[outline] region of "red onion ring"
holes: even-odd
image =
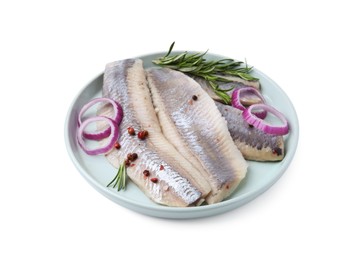
[[[103,98],[96,98],[92,100],[83,106],[78,116],[78,125],[80,126],[82,122],[82,117],[85,112],[96,103],[105,102],[111,103],[113,107],[114,111],[113,117],[109,117],[119,125],[122,120],[123,115],[123,111],[121,106],[118,103],[111,99],[102,97]],[[83,136],[88,139],[93,140],[100,140],[110,136],[111,132],[110,126],[104,130],[97,132],[93,133],[85,131],[83,132]]]
[[[287,120],[283,114],[274,108],[268,105],[264,104],[255,104],[250,106],[242,112],[242,115],[245,120],[248,124],[252,125],[258,129],[259,129],[268,134],[280,135],[284,135],[288,133],[289,129]],[[283,124],[282,126],[274,126],[266,122],[262,119],[253,114],[252,110],[256,108],[259,108],[271,113],[281,120]]]
[[[258,90],[252,87],[245,87],[241,88],[236,88],[232,93],[231,100],[232,106],[242,111],[246,110],[246,108],[241,102],[240,98],[241,94],[246,93],[246,92],[251,93],[259,98],[264,103],[266,103],[264,98]],[[264,110],[260,110],[262,111],[254,111],[253,114],[257,116],[259,118],[263,119],[267,116],[267,112]]]
[[[109,118],[102,116],[97,116],[89,118],[82,122],[78,130],[77,135],[78,142],[82,149],[89,155],[96,155],[103,154],[108,152],[114,147],[114,143],[118,140],[119,134],[119,127],[117,123],[113,120]],[[83,137],[85,127],[89,124],[98,121],[104,121],[109,124],[110,132],[110,136],[109,140],[105,145],[95,149],[89,149],[86,145],[84,141],[84,135]]]

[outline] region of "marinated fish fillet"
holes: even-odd
[[[170,206],[182,206],[197,205],[204,201],[204,197],[210,192],[210,187],[207,181],[184,157],[180,155],[174,147],[168,142],[162,134],[158,120],[153,107],[143,67],[142,59],[128,59],[107,64],[104,75],[103,96],[111,98],[120,103],[123,108],[124,116],[120,128],[120,134],[119,143],[122,145],[120,150],[115,149],[105,156],[116,168],[123,162],[129,153],[135,153],[139,156],[127,169],[127,174],[131,179],[149,198],[157,203]],[[147,130],[149,134],[146,139],[141,140],[137,137],[137,133],[143,130]],[[128,126],[134,128],[136,135],[130,135],[127,130]],[[102,114],[112,113],[107,107],[100,110]],[[149,171],[149,177],[142,174],[145,170]]]
[[[251,126],[245,121],[242,118],[242,111],[231,106],[225,105],[218,102],[215,102],[219,110],[227,122],[229,132],[236,145],[243,155],[245,159],[249,160],[262,161],[281,161],[284,157],[284,141],[282,136],[278,136],[264,133],[256,128]]]
[[[247,164],[234,143],[228,131],[227,125],[225,120],[221,115],[213,101],[197,82],[180,72],[165,68],[152,68],[147,70],[147,77],[152,95],[153,102],[164,134],[169,141],[177,148],[179,152],[192,162],[196,169],[204,169],[203,173],[209,181],[212,191],[210,195],[206,198],[207,203],[211,204],[221,201],[232,193],[245,176],[247,169]]]
[[[238,148],[242,153],[245,159],[257,161],[281,161],[284,157],[284,141],[282,136],[277,136],[264,133],[254,128],[250,127],[247,123],[242,120],[242,112],[236,108],[222,104],[221,105],[222,99],[218,96],[204,79],[195,76],[194,78],[215,102],[218,108],[227,121],[229,131]],[[239,88],[247,87],[243,82],[233,82],[231,83],[223,83],[218,86],[225,91],[232,87]],[[248,100],[241,98],[241,103],[247,106],[252,104],[261,103],[261,99],[254,95],[246,97]],[[227,92],[231,97],[233,90]]]

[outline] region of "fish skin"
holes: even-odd
[[[139,158],[127,168],[127,174],[130,178],[150,199],[159,204],[170,206],[181,207],[197,205],[204,201],[204,197],[211,191],[208,182],[203,178],[197,174],[197,170],[177,152],[175,148],[166,140],[162,134],[157,117],[152,105],[149,88],[148,90],[142,59],[128,59],[126,60],[118,61],[107,64],[104,75],[103,96],[111,98],[122,105],[124,114],[120,129],[119,143],[121,144],[121,150],[114,149],[105,156],[115,168],[122,164],[128,153],[137,153]],[[146,130],[150,133],[145,140],[141,140],[134,136],[128,134],[127,128],[132,126],[137,134],[140,130]],[[100,109],[99,113],[106,115],[113,112],[108,107],[104,107]],[[149,170],[150,176],[146,178],[143,174],[143,170]],[[149,179],[154,177],[159,178],[155,184]]]
[[[153,102],[163,131],[167,138],[178,150],[183,155],[188,159],[191,157],[190,152],[195,157],[200,166],[194,166],[199,169],[203,168],[211,186],[212,190],[211,194],[205,198],[208,204],[216,203],[230,196],[245,176],[247,171],[247,164],[240,152],[234,143],[228,131],[227,125],[225,120],[221,115],[213,101],[197,82],[180,72],[166,68],[151,68],[147,70],[147,77],[152,95]],[[189,150],[190,154],[185,154],[185,150]],[[193,96],[197,96],[197,100],[193,100]]]
[[[284,157],[284,140],[282,136],[267,134],[260,130],[254,127],[249,126],[247,122],[243,120],[242,115],[242,111],[231,106],[227,105],[217,102],[215,102],[219,110],[227,122],[228,128],[232,138],[236,145],[243,155],[246,160],[263,161],[281,161]]]

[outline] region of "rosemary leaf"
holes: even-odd
[[[249,74],[252,70],[253,67],[248,67],[247,62],[237,61],[227,58],[216,60],[207,61],[204,56],[207,54],[208,50],[202,53],[199,52],[191,54],[186,51],[176,55],[171,55],[175,42],[173,42],[165,56],[152,61],[154,64],[183,72],[190,75],[200,77],[206,80],[215,93],[222,99],[224,103],[229,104],[231,103],[231,98],[228,93],[230,90],[223,90],[218,87],[221,82],[234,82],[224,76],[234,76],[249,81],[257,81],[258,79]],[[245,64],[245,66],[241,65]]]
[[[123,164],[121,164],[118,170],[116,175],[112,180],[107,186],[108,187],[112,185],[113,183],[113,188],[116,188],[117,186],[117,190],[120,191],[121,189],[125,190],[126,188],[126,177],[127,173],[126,170],[126,166],[124,162]]]
[[[123,168],[125,167],[121,167],[121,174],[119,178],[118,185],[118,186],[117,190],[120,191],[123,186]]]
[[[199,67],[193,66],[191,67],[186,67],[178,68],[179,71],[184,72],[190,72],[194,71]]]
[[[126,177],[127,175],[126,170],[126,166],[124,166],[123,171],[123,175],[122,173],[123,178],[122,181],[122,185],[123,189],[126,189]]]
[[[118,177],[119,173],[118,172],[115,176],[107,186],[108,188],[111,184],[112,186],[112,183],[114,183]],[[113,188],[114,188],[114,187],[113,186]]]
[[[171,52],[174,46],[175,42],[175,40],[171,45],[166,55],[165,56],[165,57],[169,56],[169,55]]]

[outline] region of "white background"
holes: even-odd
[[[115,259],[119,258],[156,259],[328,259],[362,259],[363,224],[362,201],[363,196],[362,145],[361,123],[362,113],[361,79],[363,52],[362,30],[363,18],[359,1],[170,1],[1,1],[0,10],[1,135],[0,226],[0,259]],[[229,213],[209,218],[181,221],[152,218],[130,211],[108,200],[91,187],[76,170],[68,156],[64,141],[64,124],[67,111],[73,99],[84,86],[102,71],[107,62],[153,52],[166,51],[172,41],[176,41],[176,50],[205,50],[242,60],[247,57],[248,62],[274,79],[285,91],[295,105],[300,124],[300,141],[294,160],[281,179],[268,191],[250,203]]]

